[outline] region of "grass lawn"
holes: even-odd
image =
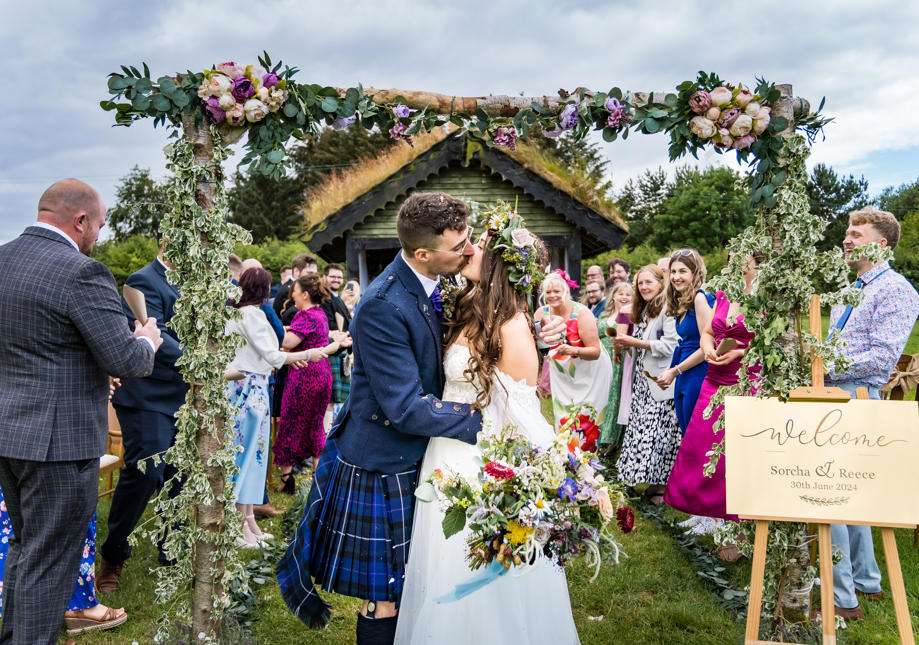
[[[621,536],[621,543],[628,556],[617,566],[605,563],[597,580],[589,584],[590,573],[579,563],[569,570],[568,579],[573,611],[581,642],[586,645],[619,644],[666,644],[695,645],[743,642],[744,624],[719,604],[712,591],[693,568],[693,562],[671,535],[638,513],[633,533]],[[287,610],[276,585],[271,581],[259,588],[259,619],[250,627],[256,643],[284,645],[328,645],[353,643],[358,600],[326,594],[333,603],[332,621],[323,631],[308,630]],[[165,608],[156,604],[150,570],[157,566],[154,548],[148,543],[139,544],[124,571],[120,592],[99,599],[110,606],[125,606],[131,618],[118,629],[75,637],[79,645],[141,644],[151,642],[155,621]],[[864,603],[867,618],[839,632],[838,643],[856,645],[893,644],[898,642],[893,604],[889,597],[879,602]],[[913,545],[913,531],[897,530],[896,534],[914,630],[919,632],[919,547]],[[744,559],[726,566],[722,575],[742,588],[749,584],[750,562]],[[99,543],[104,540],[111,497],[99,501]],[[885,560],[878,532],[875,528],[876,553],[884,578],[882,585],[889,594]],[[293,497],[279,493],[271,493],[272,501],[282,509],[291,505]],[[919,352],[919,326],[910,337],[906,353]],[[261,525],[276,536],[280,533],[279,518]],[[669,509],[664,516],[675,521],[686,516]],[[544,405],[544,411],[551,417],[551,406]],[[710,538],[705,538],[704,546],[713,547]],[[824,317],[824,332],[829,323]]]

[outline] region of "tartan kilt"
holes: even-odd
[[[317,467],[303,517],[286,552],[276,567],[278,583],[287,606],[308,626],[322,627],[329,621],[330,605],[320,597],[313,583],[327,591],[367,600],[399,602],[402,590],[412,528],[417,469],[391,475],[370,472],[343,461],[333,439],[328,440]]]
[[[343,403],[348,397],[350,393],[351,385],[350,375],[346,374],[345,369],[345,361],[348,355],[345,351],[339,354],[330,356],[329,358],[333,379],[333,386],[331,398],[331,403]]]

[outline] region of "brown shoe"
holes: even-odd
[[[272,518],[283,514],[285,512],[276,508],[274,505],[269,502],[269,503],[254,506],[253,511],[254,515],[259,518]]]
[[[100,556],[98,570],[96,577],[95,586],[98,593],[113,593],[117,591],[119,587],[123,568],[123,563],[117,564],[113,564],[107,561],[104,557]]]
[[[864,618],[864,610],[859,606],[849,609],[842,608],[834,605],[835,615],[843,618],[847,621],[854,621]],[[810,613],[810,618],[814,621],[819,623],[822,619],[821,610],[815,610]]]
[[[877,601],[883,600],[885,596],[883,590],[878,592],[872,593],[864,592],[860,590],[856,589],[855,592],[857,596],[863,597],[868,600]]]

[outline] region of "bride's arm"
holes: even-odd
[[[531,329],[525,313],[518,313],[515,317],[502,325],[500,330],[501,342],[501,353],[497,365],[498,369],[517,381],[525,380],[528,385],[535,386],[538,379],[538,357]]]

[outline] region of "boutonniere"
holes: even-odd
[[[442,312],[444,320],[450,320],[454,319],[456,302],[460,287],[448,277],[441,277],[439,285],[442,308]]]

